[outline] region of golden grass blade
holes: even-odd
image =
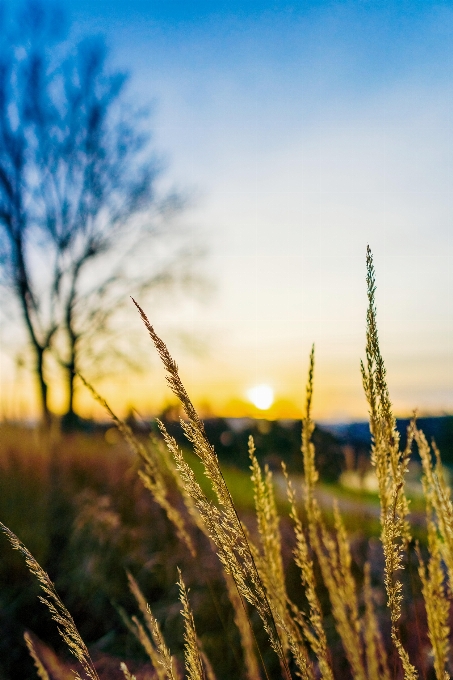
[[[306,409],[302,424],[302,449],[304,473],[304,496],[308,527],[309,542],[318,559],[324,583],[328,591],[337,630],[341,638],[355,680],[365,680],[366,674],[363,659],[363,646],[361,636],[355,582],[351,573],[351,563],[348,540],[337,508],[334,508],[336,542],[331,538],[324,524],[319,506],[315,494],[315,488],[318,478],[315,460],[315,448],[311,438],[315,427],[311,417],[311,408],[313,396],[314,345],[311,350],[306,391]],[[312,642],[322,655],[323,672],[328,675],[332,673],[327,657],[327,643],[323,634],[320,608],[316,601],[314,584],[306,593],[310,593],[311,605],[314,609],[316,628]],[[298,531],[300,556],[298,562],[303,563],[304,557],[308,549],[299,519]],[[290,487],[290,501],[294,507],[293,518],[297,517],[294,496]],[[311,580],[310,567],[305,565],[305,577]]]
[[[373,604],[371,588],[370,573],[370,564],[366,562],[364,572],[364,595],[365,605],[364,628],[364,637],[367,666],[367,674],[369,678],[379,678],[379,663],[378,650],[376,640],[378,632],[378,628]]]
[[[312,561],[309,557],[309,547],[305,537],[300,517],[297,511],[295,495],[284,465],[283,469],[287,482],[287,493],[291,508],[290,515],[295,524],[296,542],[295,555],[296,563],[301,570],[302,581],[310,608],[310,621],[312,628],[305,624],[303,618],[299,617],[300,624],[316,655],[322,677],[330,680],[332,676],[332,671],[328,658],[327,642],[323,625],[323,619],[321,607],[316,592],[316,587]],[[318,544],[318,524],[320,520],[320,511],[314,496],[314,492],[318,477],[315,461],[315,448],[311,440],[315,425],[311,419],[311,408],[313,392],[315,349],[313,344],[309,359],[309,367],[306,391],[305,415],[302,421],[302,438],[301,449],[303,461],[304,479],[304,496],[310,541],[313,548]]]
[[[339,575],[344,588],[344,593],[350,607],[357,612],[358,607],[355,582],[351,573],[351,566],[352,562],[347,534],[339,511],[337,499],[334,499],[333,503],[334,521],[334,525],[336,534],[338,549],[338,563]],[[360,626],[357,618],[356,626],[358,630]]]
[[[229,599],[233,609],[235,623],[238,629],[244,657],[244,662],[247,680],[260,680],[259,667],[255,652],[255,641],[250,621],[243,601],[239,593],[232,575],[223,569],[223,574]],[[160,458],[173,479],[180,492],[187,511],[193,523],[207,538],[213,550],[217,549],[210,536],[206,525],[196,507],[193,498],[188,494],[186,486],[182,481],[181,477],[167,446],[163,446],[161,440],[153,437],[153,449],[159,452]]]
[[[356,584],[351,571],[352,562],[348,538],[338,507],[336,500],[334,500],[334,525],[336,537],[336,542],[327,539],[327,534],[323,529],[324,537],[324,544],[329,553],[330,558],[331,572],[337,584],[337,589],[338,604],[336,605],[337,615],[342,621],[344,615],[344,623],[342,623],[343,634],[342,639],[346,649],[348,658],[355,674],[356,678],[366,677],[365,669],[363,660],[364,654],[361,632]],[[340,607],[344,613],[338,614]]]
[[[141,621],[135,616],[131,616],[131,624],[129,627],[142,646],[156,672],[159,680],[165,680],[166,677],[161,666],[159,656],[147,631]]]
[[[259,561],[261,566],[260,573],[266,588],[268,597],[272,602],[274,608],[278,610],[281,618],[286,618],[287,612],[287,596],[281,549],[279,521],[272,484],[272,473],[266,468],[264,477],[256,457],[253,437],[250,435],[248,445],[249,456],[251,463],[251,477],[253,488],[258,530],[261,546],[261,553],[258,552],[255,562]],[[284,638],[282,642],[286,653],[288,645]]]
[[[257,569],[252,552],[231,496],[220,469],[217,457],[206,435],[203,424],[196,411],[179,377],[177,366],[164,343],[155,332],[144,312],[134,300],[136,306],[167,372],[167,381],[171,389],[180,401],[188,419],[181,422],[185,435],[192,445],[196,454],[203,462],[205,474],[210,481],[217,498],[218,506],[208,500],[196,481],[194,474],[185,461],[174,440],[168,434],[161,422],[159,426],[169,449],[172,454],[182,481],[186,488],[187,494],[192,497],[214,543],[223,566],[233,577],[240,592],[258,611],[273,648],[279,656],[287,678],[291,677],[279,632],[271,605],[268,600],[265,587]]]
[[[338,567],[339,579],[341,578],[342,595],[348,606],[349,612],[349,619],[351,627],[354,632],[357,648],[360,652],[360,656],[363,657],[363,648],[360,633],[361,629],[359,615],[359,611],[356,584],[351,570],[352,562],[348,537],[338,507],[336,499],[334,501],[334,525],[336,533],[338,556]]]
[[[450,498],[450,490],[446,484],[439,452],[433,441],[433,448],[437,464],[433,466],[431,449],[423,432],[417,428],[415,434],[415,438],[422,463],[423,471],[422,481],[427,507],[427,517],[432,515],[431,509],[435,511],[436,522],[442,538],[441,553],[447,568],[448,578],[448,588],[451,596],[453,592],[453,508]]]
[[[77,375],[91,393],[96,401],[105,409],[126,441],[131,451],[141,460],[143,467],[138,473],[144,485],[151,493],[156,501],[165,512],[168,518],[175,528],[178,536],[187,547],[194,558],[197,553],[191,537],[188,532],[184,519],[179,511],[170,501],[166,481],[161,469],[161,464],[155,455],[136,438],[131,428],[115,414],[105,400],[81,374]]]
[[[176,680],[173,664],[170,652],[166,644],[157,620],[153,615],[151,609],[144,596],[138,584],[131,574],[127,572],[129,587],[137,602],[139,609],[143,616],[148,631],[148,635],[135,617],[133,619],[137,629],[137,636],[148,655],[157,673],[160,680]],[[150,642],[153,641],[154,645]]]
[[[391,680],[388,664],[387,657],[380,632],[374,607],[371,587],[370,566],[367,561],[364,571],[364,600],[365,604],[364,625],[364,634],[365,650],[367,665],[367,675],[369,679],[378,678],[381,680]]]
[[[450,633],[449,620],[450,604],[446,596],[444,585],[444,576],[442,568],[439,540],[436,529],[432,521],[428,519],[428,543],[430,555],[427,567],[418,550],[419,566],[419,573],[422,584],[422,591],[425,603],[428,625],[428,633],[432,648],[434,660],[434,667],[437,680],[444,680],[447,675],[446,670],[450,646],[449,641]]]
[[[346,582],[343,574],[344,568],[342,562],[341,549],[337,542],[342,540],[339,536],[335,542],[320,519],[319,526],[320,538],[317,531],[311,531],[310,540],[316,554],[321,570],[324,583],[328,591],[337,630],[341,638],[345,652],[353,673],[353,677],[357,680],[365,680],[366,674],[363,659],[363,647],[358,624],[358,615],[355,595],[350,602],[346,594],[352,590],[352,585],[347,582],[353,579],[349,573]]]
[[[332,680],[333,676],[328,657],[328,649],[326,636],[323,624],[323,616],[320,602],[316,590],[316,584],[313,565],[308,544],[304,533],[301,519],[297,509],[295,493],[283,462],[282,467],[287,485],[287,494],[290,507],[290,516],[294,523],[296,539],[296,545],[293,552],[295,561],[301,572],[301,579],[310,609],[310,629],[304,619],[300,620],[305,634],[312,647],[318,661],[321,677],[326,680]]]
[[[309,525],[317,526],[318,514],[314,497],[314,490],[319,476],[316,468],[315,459],[315,448],[311,440],[315,425],[311,418],[311,408],[313,393],[313,386],[315,349],[313,344],[310,355],[308,378],[306,388],[306,396],[305,415],[302,422],[302,445],[301,447],[303,459],[305,504]]]
[[[179,577],[178,584],[180,592],[180,598],[183,608],[181,611],[184,619],[185,629],[184,640],[185,638],[185,665],[189,680],[206,680],[201,657],[198,646],[197,637],[192,611],[189,604],[187,592],[180,570],[178,568]]]
[[[38,675],[41,680],[50,680],[49,675],[36,650],[32,640],[29,634],[26,631],[24,634],[24,639],[31,657],[32,657]]]
[[[402,592],[402,584],[395,574],[403,568],[403,560],[410,537],[409,525],[406,518],[409,510],[407,499],[404,492],[404,484],[415,426],[413,421],[408,430],[408,444],[402,453],[399,447],[399,437],[393,412],[386,380],[386,371],[380,349],[377,327],[375,297],[376,286],[373,260],[371,251],[368,245],[366,262],[367,270],[367,292],[368,298],[366,344],[366,366],[361,363],[363,384],[369,407],[370,429],[372,437],[372,463],[375,467],[378,481],[381,510],[381,540],[383,545],[385,561],[385,571],[384,578],[391,621],[391,637],[400,657],[404,672],[404,680],[414,680],[418,674],[401,642],[398,625],[401,612]]]
[[[255,652],[253,632],[251,628],[251,623],[245,611],[245,606],[238,592],[233,578],[229,573],[224,572],[225,581],[230,602],[233,608],[234,620],[239,632],[243,654],[244,667],[247,680],[260,680],[261,676],[259,671],[259,667]]]
[[[301,448],[303,464],[304,480],[303,488],[305,509],[307,517],[308,529],[311,544],[314,548],[314,542],[318,534],[318,527],[321,521],[321,513],[315,495],[315,489],[319,476],[316,466],[315,457],[315,448],[311,438],[315,428],[315,424],[311,418],[311,407],[313,394],[314,361],[315,359],[314,344],[310,352],[308,377],[306,387],[306,395],[305,414],[302,420],[302,439]]]
[[[150,607],[148,606],[148,610],[151,621],[151,629],[156,648],[160,658],[160,662],[165,672],[167,680],[177,680],[178,676],[175,672],[172,659],[169,648],[167,647],[162,633],[156,618],[152,614]]]
[[[211,663],[209,659],[204,651],[200,640],[198,640],[198,644],[201,658],[202,660],[205,673],[206,677],[206,680],[217,680]]]
[[[125,680],[136,680],[136,677],[130,673],[128,669],[126,664],[123,661],[120,665],[120,668],[123,673]]]
[[[436,473],[433,469],[431,451],[423,432],[417,428],[415,437],[422,461],[423,471],[422,481],[426,505],[429,559],[426,566],[423,560],[420,551],[417,546],[417,553],[419,561],[419,570],[428,623],[428,633],[432,648],[434,660],[434,667],[437,680],[443,680],[447,677],[446,666],[448,660],[450,645],[449,641],[450,633],[449,619],[450,605],[447,595],[444,582],[444,571],[442,567],[442,553],[444,556],[448,574],[451,579],[451,554],[449,548],[450,535],[448,529],[449,522],[448,511],[445,504],[442,500],[444,496],[442,492],[449,493],[444,481],[439,452],[435,450],[437,460]],[[440,541],[439,532],[442,537]]]
[[[69,612],[59,597],[52,582],[49,577],[18,537],[8,528],[0,522],[0,530],[6,535],[13,549],[21,553],[31,574],[37,579],[44,594],[38,598],[49,609],[52,618],[57,624],[59,632],[71,652],[76,658],[82,667],[87,677],[91,680],[100,680],[96,671],[87,648],[81,637]]]
[[[251,462],[251,479],[253,484],[258,530],[261,546],[261,552],[249,541],[254,554],[255,560],[266,588],[268,597],[276,620],[281,629],[281,638],[285,655],[289,650],[293,655],[301,676],[312,673],[308,653],[302,638],[288,607],[288,599],[282,557],[279,521],[276,505],[271,471],[266,466],[264,476],[256,458],[253,437],[249,437],[249,455]]]

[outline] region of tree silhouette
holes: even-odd
[[[68,398],[66,422],[74,420],[74,379],[82,361],[103,362],[115,353],[128,356],[113,339],[115,317],[130,294],[139,294],[157,285],[191,276],[188,253],[172,230],[175,220],[168,219],[183,208],[184,201],[176,192],[161,196],[156,187],[163,168],[150,149],[149,116],[129,110],[124,103],[125,75],[108,70],[104,42],[99,39],[84,40],[70,51],[65,45],[60,14],[37,2],[28,2],[12,26],[3,25],[4,40],[0,51],[0,265],[2,281],[17,299],[33,353],[43,419],[50,422],[47,363],[52,355],[64,372]],[[138,253],[154,253],[146,270]]]

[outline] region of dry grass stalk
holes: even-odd
[[[343,529],[339,532],[339,515],[337,512],[335,519],[337,526],[337,542],[332,538],[321,519],[318,520],[318,530],[311,531],[311,542],[319,563],[324,583],[328,591],[337,630],[341,638],[345,652],[353,673],[353,677],[357,680],[365,680],[366,676],[363,658],[363,646],[361,637],[355,586],[348,562],[344,557],[350,551],[347,542],[343,545],[343,541],[347,541]],[[348,594],[354,593],[350,600]]]
[[[94,397],[107,411],[133,451],[142,461],[145,467],[139,473],[145,486],[165,511],[177,530],[179,536],[187,545],[193,557],[197,556],[193,542],[186,529],[184,521],[177,509],[169,502],[164,479],[157,463],[150,453],[135,437],[131,429],[115,415],[107,403],[83,377],[79,375],[84,384],[91,392]],[[205,435],[202,422],[198,417],[179,378],[176,365],[171,358],[163,342],[157,337],[140,307],[136,304],[161,357],[167,360],[166,367],[170,374],[168,381],[171,387],[176,383],[178,390],[174,390],[178,397],[185,396],[186,404],[182,403],[187,413],[193,416],[192,436],[202,433],[198,439],[198,448],[194,445],[196,453],[205,461],[200,454],[209,449],[208,460],[212,455],[218,468],[211,477],[217,481],[216,493],[221,490],[228,518],[226,523],[230,522],[239,533],[247,545],[246,539],[230,495],[222,476],[214,453]],[[218,548],[218,542],[214,538],[214,534],[218,534],[208,512],[202,511],[207,509],[206,504],[214,506],[208,501],[199,487],[190,468],[185,462],[174,440],[168,436],[162,422],[158,421],[169,451],[172,453],[177,469],[165,456],[165,464],[180,489],[186,507],[193,521]],[[250,590],[245,585],[245,579],[239,592],[258,608],[266,629],[270,635],[273,647],[282,659],[284,654],[269,604],[263,607],[260,598],[252,602]],[[244,608],[237,608],[235,600],[231,600],[236,611],[235,620],[241,621],[239,629],[245,657],[252,677],[257,666],[256,659],[243,620]],[[247,565],[256,576],[255,582],[266,598],[252,557],[251,561]],[[229,560],[224,555],[224,551],[220,551],[219,555],[225,567]],[[185,479],[181,475],[183,467],[187,473]],[[171,380],[171,370],[176,371],[176,376]],[[194,485],[198,486],[198,492],[194,494]],[[248,545],[244,553],[251,552]],[[136,633],[143,636],[139,628]],[[235,580],[238,587],[238,575]],[[200,502],[194,503],[195,497]],[[226,568],[226,575],[231,573]],[[160,342],[158,347],[155,338]],[[186,432],[189,439],[191,435]],[[143,645],[147,640],[142,640]]]
[[[356,679],[366,678],[364,662],[364,654],[355,581],[351,571],[351,558],[348,537],[335,500],[334,503],[334,524],[336,539],[334,541],[321,524],[321,528],[324,545],[329,557],[330,567],[330,573],[328,578],[334,585],[329,588],[329,593],[338,627],[348,659]]]
[[[358,609],[358,602],[356,588],[356,584],[351,571],[352,561],[348,537],[338,507],[336,499],[334,499],[334,524],[336,535],[337,551],[333,552],[338,561],[338,581],[341,586],[342,594],[348,605],[350,612],[349,620],[355,631],[355,636],[358,641],[360,640],[360,625]]]
[[[115,414],[102,396],[84,379],[82,375],[78,374],[83,383],[89,390],[95,399],[107,412],[125,439],[131,450],[141,460],[143,467],[138,473],[144,485],[151,493],[156,501],[165,512],[175,528],[178,536],[187,547],[194,558],[197,554],[191,537],[188,532],[185,521],[181,514],[169,499],[169,494],[165,478],[162,472],[162,463],[153,452],[153,448],[147,448],[136,438],[130,427]]]
[[[271,471],[266,466],[264,476],[256,458],[253,437],[249,437],[249,455],[251,462],[252,479],[259,537],[261,546],[261,551],[249,540],[256,564],[266,588],[268,598],[276,621],[280,628],[283,648],[285,652],[291,651],[300,675],[314,677],[307,651],[297,626],[288,608],[288,602],[281,548],[281,540]]]
[[[78,631],[72,617],[59,597],[52,582],[49,577],[25,546],[13,532],[0,522],[0,530],[6,535],[14,549],[21,553],[31,574],[36,577],[45,596],[39,596],[40,601],[47,606],[53,619],[57,624],[59,632],[61,636],[71,652],[76,658],[82,667],[86,677],[92,680],[100,680],[96,671],[87,648]],[[81,680],[80,675],[76,672],[75,677]]]
[[[432,646],[434,661],[434,667],[437,680],[446,680],[450,677],[446,671],[450,646],[449,642],[450,628],[448,622],[449,618],[450,604],[446,596],[444,585],[444,574],[442,568],[441,552],[436,527],[432,521],[428,519],[428,544],[430,555],[427,567],[419,551],[419,573],[422,584],[422,591],[425,603],[427,617],[429,638]]]
[[[225,570],[233,576],[239,591],[257,610],[262,620],[272,646],[281,660],[287,678],[291,678],[280,636],[264,585],[257,569],[250,546],[219,466],[218,459],[206,435],[203,424],[196,411],[180,379],[176,363],[172,358],[165,344],[156,333],[140,306],[134,301],[167,372],[167,381],[171,389],[180,401],[187,417],[186,421],[181,420],[182,427],[187,438],[193,446],[194,451],[204,464],[204,471],[211,484],[217,498],[218,506],[208,500],[196,480],[194,473],[187,464],[174,439],[168,435],[162,422],[158,424],[169,449],[172,454],[188,496],[192,497],[210,536],[216,546],[219,558]],[[305,676],[309,680],[309,674]]]
[[[53,649],[44,643],[35,635],[30,630],[25,634],[31,639],[36,655],[38,656],[43,667],[48,676],[52,680],[74,680],[75,674],[73,670],[70,667],[72,660],[66,661],[57,656]]]
[[[287,493],[290,506],[290,516],[294,523],[296,540],[294,551],[295,562],[301,571],[301,578],[310,610],[309,623],[296,612],[294,612],[303,630],[305,636],[310,644],[317,659],[321,676],[325,680],[333,680],[332,670],[330,665],[327,641],[323,623],[323,616],[320,602],[316,590],[316,584],[312,560],[310,555],[310,551],[297,508],[294,490],[283,463],[283,470],[287,484]]]
[[[446,558],[447,572],[451,574],[448,562],[451,556],[448,546],[449,535],[448,528],[449,523],[448,508],[443,500],[449,491],[445,484],[438,451],[435,451],[437,460],[437,472],[433,471],[431,451],[423,432],[417,428],[415,437],[422,461],[423,471],[422,481],[426,505],[429,559],[426,566],[418,549],[419,571],[427,617],[429,638],[432,645],[435,671],[437,680],[444,680],[450,677],[446,671],[450,646],[449,642],[450,632],[449,620],[450,604],[446,594],[444,572],[442,566],[442,552]]]
[[[158,653],[160,662],[165,672],[167,680],[176,680],[179,676],[175,672],[172,659],[169,648],[167,647],[162,633],[157,620],[152,614],[150,607],[148,606],[148,611],[150,619],[152,636]]]
[[[135,598],[146,625],[147,632],[137,618],[133,616],[132,621],[134,625],[133,632],[144,648],[150,659],[153,666],[157,673],[159,680],[176,680],[176,677],[170,652],[166,644],[156,618],[152,614],[150,607],[136,581],[130,573],[127,573],[128,581],[131,592]]]
[[[230,574],[224,571],[224,575],[228,596],[233,609],[234,620],[239,632],[243,654],[243,660],[245,669],[245,673],[247,680],[260,680],[261,677],[255,651],[255,645],[251,623],[247,615],[244,602],[239,594],[234,580]]]
[[[414,680],[418,675],[402,643],[397,625],[401,614],[402,584],[395,574],[403,568],[403,560],[407,546],[410,540],[410,530],[407,517],[409,511],[407,499],[404,492],[404,484],[415,427],[413,422],[408,429],[407,446],[403,452],[400,451],[398,433],[387,386],[384,362],[380,351],[376,319],[375,294],[375,274],[371,250],[367,247],[367,291],[368,297],[366,347],[366,365],[361,364],[363,384],[369,407],[370,429],[372,437],[372,463],[375,467],[378,481],[381,507],[381,540],[383,545],[385,561],[385,571],[384,578],[391,621],[391,636],[402,663],[405,680]]]
[[[157,674],[158,680],[165,680],[166,676],[161,666],[159,656],[147,631],[137,616],[132,616],[129,622],[128,626],[142,646]]]
[[[432,445],[436,460],[436,464],[433,468],[431,449],[423,432],[417,428],[415,433],[415,437],[423,468],[423,475],[422,479],[428,514],[430,508],[434,509],[436,526],[442,538],[441,547],[441,553],[447,568],[448,576],[448,583],[450,594],[453,594],[453,508],[450,498],[450,490],[446,484],[439,452],[433,441]],[[433,522],[432,512],[429,512],[430,518]]]
[[[203,665],[204,670],[206,675],[206,680],[217,680],[211,663],[209,659],[204,651],[202,644],[200,640],[198,640],[198,646]]]
[[[310,544],[318,559],[324,583],[328,590],[337,629],[340,636],[355,679],[365,680],[366,674],[363,658],[363,646],[361,635],[355,582],[351,572],[351,561],[348,540],[338,509],[334,507],[335,527],[337,541],[333,540],[326,529],[315,494],[315,487],[319,477],[315,462],[315,448],[311,438],[315,427],[311,417],[311,408],[313,393],[314,359],[314,346],[310,355],[308,378],[306,390],[306,406],[302,426],[302,449],[304,473],[304,496]],[[322,623],[317,622],[314,642],[323,654],[323,667],[328,675],[330,668],[327,657],[327,652],[322,649],[324,644],[322,632]],[[314,588],[314,583],[310,593],[315,613],[315,620],[321,615],[320,610],[316,604]],[[303,534],[303,530],[300,534],[301,561],[305,550]],[[311,579],[310,570],[308,566],[306,577]]]
[[[120,667],[121,671],[122,671],[125,678],[125,680],[136,680],[136,678],[133,674],[132,675],[128,669],[127,665],[123,662],[121,662]]]
[[[38,675],[41,680],[50,680],[49,675],[47,671],[36,650],[31,637],[26,631],[24,634],[24,639],[31,657],[32,657]]]
[[[365,650],[367,666],[367,677],[371,680],[378,677],[382,680],[391,680],[390,672],[388,668],[388,663],[382,638],[379,629],[374,606],[371,585],[370,566],[367,561],[364,571],[364,585],[363,590],[365,606],[365,611],[363,623]]]
[[[180,593],[180,599],[183,607],[181,613],[184,619],[185,629],[184,640],[185,638],[185,665],[188,676],[188,680],[206,680],[202,661],[198,645],[197,637],[193,615],[189,604],[187,592],[180,570],[178,568],[179,578],[178,584]]]
[[[301,447],[303,459],[304,479],[304,494],[307,517],[310,526],[316,527],[318,521],[319,513],[314,495],[314,489],[319,477],[315,462],[315,448],[312,442],[312,435],[315,427],[314,423],[311,419],[311,406],[313,394],[314,360],[314,344],[310,353],[308,378],[306,388],[306,394],[305,415],[302,422],[302,445]]]
[[[254,556],[263,581],[267,591],[268,599],[272,602],[273,608],[278,611],[280,618],[286,619],[287,615],[287,597],[283,564],[281,553],[281,546],[278,514],[276,508],[272,479],[272,474],[266,465],[264,478],[259,464],[256,458],[253,438],[250,435],[248,445],[249,455],[251,462],[251,478],[253,486],[258,532],[261,545],[261,552],[257,548],[254,552]],[[286,636],[282,636],[282,643],[286,653],[288,647]]]

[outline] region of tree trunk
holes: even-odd
[[[37,379],[38,377],[40,403],[42,420],[43,424],[47,427],[49,427],[51,423],[51,414],[48,405],[48,386],[44,378],[44,349],[35,346],[35,350],[37,355],[36,369]]]
[[[74,395],[75,387],[76,365],[76,347],[77,337],[71,327],[71,320],[70,312],[72,311],[70,308],[68,315],[68,332],[70,345],[69,350],[69,359],[65,366],[66,372],[66,379],[68,394],[68,403],[67,410],[62,420],[62,429],[67,432],[75,430],[80,428],[81,420],[74,410]]]
[[[68,432],[77,429],[80,424],[80,420],[74,409],[74,392],[75,370],[75,363],[73,357],[66,367],[66,378],[68,394],[68,403],[67,410],[62,419],[62,427],[63,431]]]
[[[67,412],[74,415],[74,387],[75,371],[75,367],[74,362],[71,362],[71,366],[68,369],[68,408]]]

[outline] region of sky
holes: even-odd
[[[453,5],[449,2],[281,2],[110,0],[63,0],[73,37],[101,33],[109,44],[111,64],[130,73],[128,96],[135,105],[151,105],[154,145],[166,160],[165,182],[189,192],[193,198],[185,218],[194,243],[201,243],[208,253],[203,269],[214,285],[212,294],[203,302],[187,298],[165,310],[161,305],[146,310],[158,332],[181,325],[204,349],[188,352],[169,335],[168,340],[190,394],[198,405],[221,415],[301,416],[309,354],[313,342],[316,354],[314,416],[322,421],[366,418],[367,409],[361,385],[359,362],[364,355],[366,299],[365,256],[367,243],[373,251],[377,276],[378,325],[391,395],[397,414],[453,412],[452,156],[453,152]],[[171,399],[158,363],[151,357],[147,376],[122,375],[101,383],[105,394],[118,409],[127,403],[145,414]],[[260,383],[273,388],[275,404],[262,412],[250,403],[249,390]],[[87,414],[97,413],[86,395],[79,394],[79,403]],[[24,404],[32,404],[32,396],[21,396]]]

